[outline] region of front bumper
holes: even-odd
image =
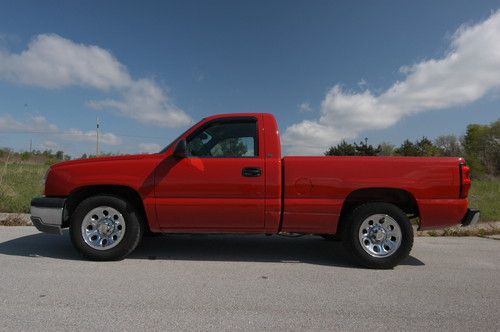
[[[471,226],[476,225],[480,218],[480,210],[478,209],[468,209],[466,214],[461,223],[462,226]]]
[[[62,229],[64,210],[65,198],[49,197],[36,197],[31,202],[31,220],[37,229],[42,232],[53,234],[62,234],[61,228]]]

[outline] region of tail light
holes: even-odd
[[[462,198],[467,198],[471,186],[470,171],[470,167],[469,167],[464,164],[460,164],[460,193],[459,197]]]

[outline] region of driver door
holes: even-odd
[[[215,119],[204,124],[186,138],[188,157],[180,159],[172,156],[167,157],[157,168],[156,179],[156,205],[159,224],[162,229],[173,231],[206,231],[221,232],[240,231],[259,232],[264,229],[265,190],[262,140],[259,136],[258,119],[254,117],[232,117]]]

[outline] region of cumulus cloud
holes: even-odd
[[[167,93],[151,79],[142,79],[134,80],[128,72],[127,68],[116,59],[109,51],[94,45],[79,44],[55,34],[43,34],[35,37],[29,44],[27,49],[17,54],[0,49],[0,79],[20,84],[50,88],[59,88],[71,86],[78,86],[94,88],[104,91],[112,90],[120,95],[120,99],[110,99],[88,103],[95,108],[114,108],[120,114],[143,123],[166,127],[182,126],[191,123],[190,117],[183,111],[174,105]]]
[[[140,143],[138,146],[139,152],[148,153],[156,153],[160,151],[161,150],[161,146],[159,144],[155,143]]]
[[[53,141],[47,140],[45,141],[39,145],[39,149],[43,151],[44,150],[49,150],[56,151],[61,149],[59,148],[61,148],[59,144]]]
[[[357,92],[346,91],[337,84],[328,91],[321,104],[321,113],[319,118],[313,121],[306,120],[292,125],[285,130],[284,145],[289,153],[319,154],[325,151],[328,146],[336,143],[343,139],[351,139],[366,130],[387,128],[395,124],[403,117],[422,112],[442,109],[474,102],[500,86],[500,11],[497,11],[484,21],[474,25],[461,27],[453,34],[448,52],[441,59],[430,59],[408,66],[401,67],[400,72],[405,75],[404,79],[395,83],[387,90],[377,95],[368,90]]]
[[[164,127],[177,127],[191,123],[191,118],[184,112],[175,106],[161,88],[152,81],[148,79],[142,79],[134,82],[123,96],[122,100],[110,99],[95,101],[90,101],[88,105],[97,109],[104,109],[109,108],[118,110],[122,114],[133,119],[146,124],[153,124]]]
[[[45,134],[51,137],[57,138],[59,140],[83,142],[96,142],[96,131],[84,131],[72,128],[64,130],[60,129],[55,125],[51,123],[43,116],[34,116],[25,121],[20,121],[15,119],[9,115],[0,116],[0,130],[8,132],[35,133]],[[111,133],[100,133],[100,143],[110,145],[118,145],[122,143],[121,138]]]
[[[298,108],[300,113],[303,113],[312,112],[313,110],[309,103],[305,102],[304,102],[300,104]]]

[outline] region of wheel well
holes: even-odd
[[[117,196],[124,199],[133,204],[137,211],[139,219],[149,231],[149,227],[142,199],[138,193],[138,192],[131,188],[126,186],[112,185],[97,185],[95,186],[88,186],[79,188],[70,194],[67,199],[65,205],[65,211],[63,227],[69,227],[69,219],[76,208],[83,200],[92,196],[101,195],[110,195]]]
[[[347,221],[348,217],[353,210],[360,205],[373,202],[381,202],[394,204],[398,207],[411,218],[417,218],[419,215],[418,206],[416,200],[412,194],[406,190],[393,188],[367,188],[363,189],[359,189],[352,192],[348,195],[344,201],[339,218],[339,224],[337,228],[337,233],[341,234]]]

